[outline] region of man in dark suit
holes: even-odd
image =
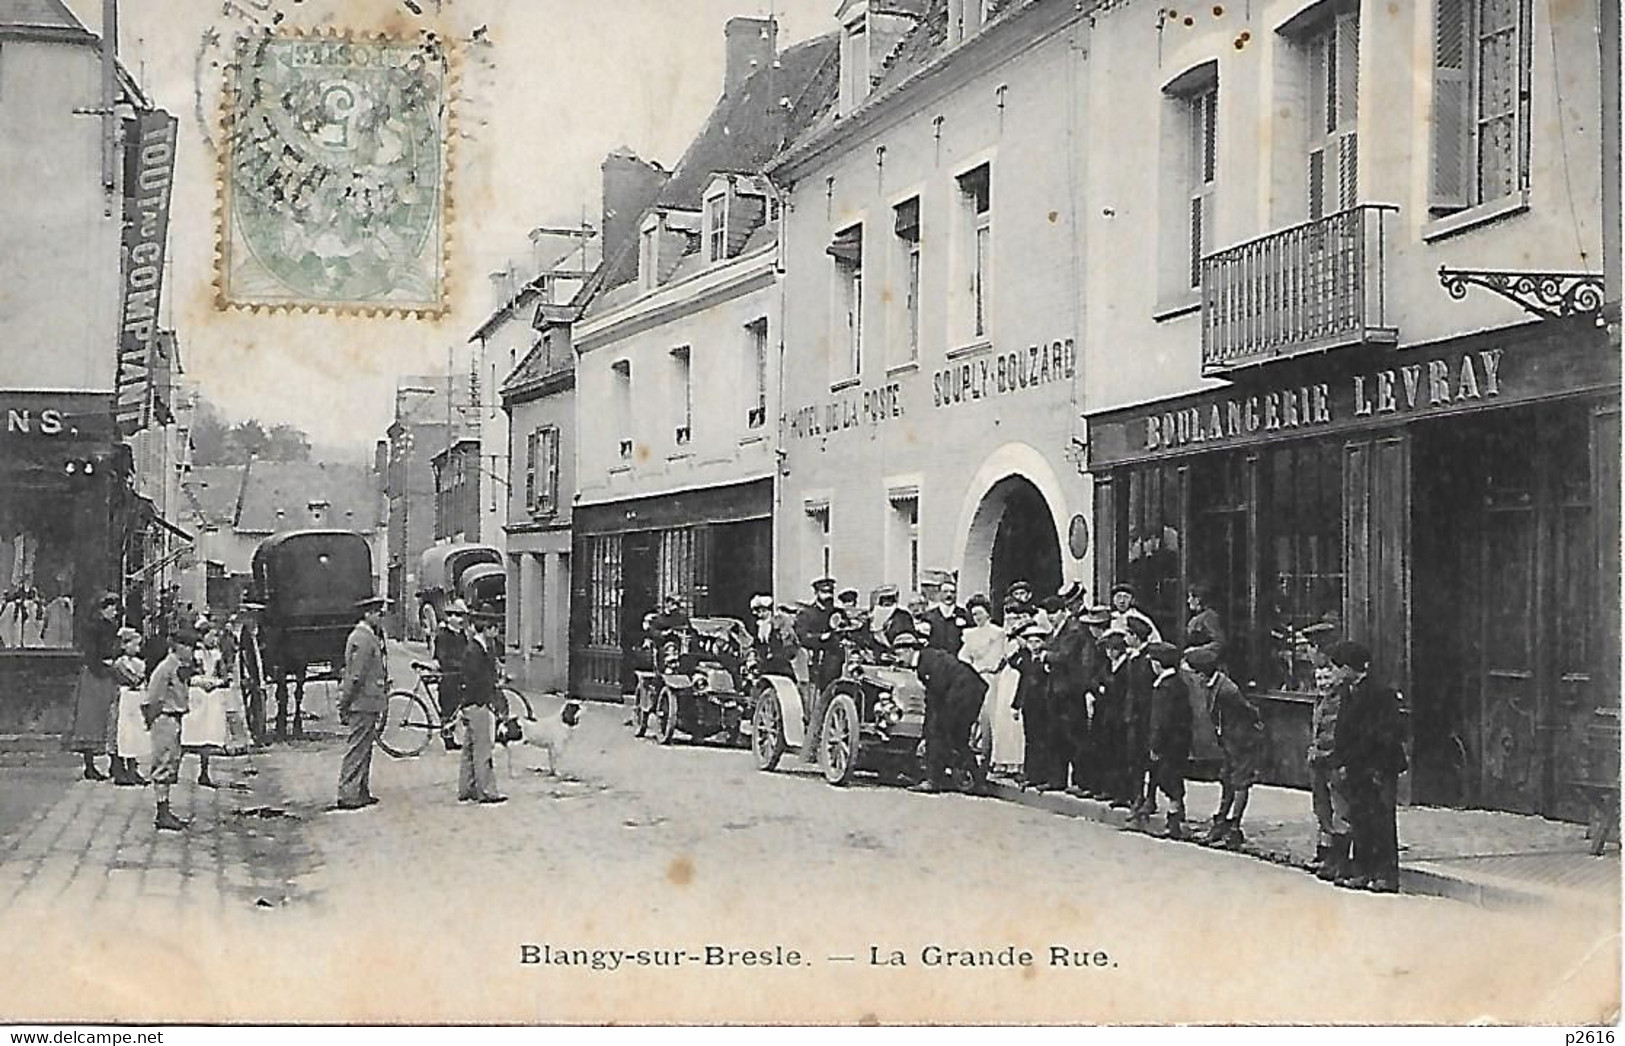
[[[439,681],[438,702],[442,725],[442,741],[448,751],[460,748],[453,737],[452,720],[462,703],[463,660],[469,640],[467,630],[468,607],[463,600],[457,599],[446,605],[443,621],[434,639],[432,656],[440,667],[441,676]]]
[[[796,616],[794,629],[798,643],[809,654],[810,666],[811,700],[807,702],[809,713],[802,754],[804,761],[811,762],[816,759],[817,745],[825,707],[825,689],[839,677],[843,666],[844,651],[834,625],[836,612],[835,597],[836,581],[830,577],[820,577],[811,583],[815,601],[802,607]]]
[[[957,655],[962,645],[962,632],[972,625],[967,611],[957,605],[957,586],[953,580],[944,580],[938,585],[936,602],[929,607],[924,616],[924,621],[931,627],[926,642],[928,647]]]
[[[1060,613],[1051,620],[1052,627],[1045,646],[1050,673],[1053,738],[1051,744],[1056,788],[1082,793],[1087,773],[1088,711],[1086,692],[1093,675],[1094,650],[1093,637],[1079,615],[1084,606],[1086,591],[1081,583],[1072,580],[1056,594],[1062,605]]]
[[[389,688],[383,619],[389,600],[381,595],[357,602],[363,616],[347,637],[344,669],[337,706],[340,723],[349,728],[348,746],[342,761],[338,787],[338,808],[357,809],[379,802],[370,792],[370,766],[372,754],[387,707]]]
[[[896,648],[903,663],[912,666],[925,688],[925,711],[926,779],[913,787],[913,791],[932,792],[956,789],[956,771],[970,775],[972,792],[982,788],[981,773],[972,747],[971,734],[987,692],[987,684],[974,668],[954,655],[935,648],[923,647],[919,636],[898,636]]]
[[[496,719],[507,714],[506,699],[498,689],[499,671],[497,657],[495,631],[501,620],[501,615],[482,611],[471,614],[473,630],[464,650],[462,666],[462,714],[467,725],[467,741],[460,760],[458,791],[459,801],[476,801],[482,803],[501,803],[507,798],[496,791],[493,762]]]
[[[1332,765],[1348,796],[1350,824],[1354,849],[1351,873],[1337,880],[1340,886],[1390,893],[1398,889],[1398,850],[1396,817],[1397,777],[1409,766],[1405,752],[1402,700],[1398,692],[1369,678],[1371,652],[1358,642],[1343,641],[1333,645],[1327,654],[1338,675],[1341,694],[1333,742]]]

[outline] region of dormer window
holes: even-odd
[[[728,255],[728,193],[725,187],[723,191],[705,200],[704,225],[706,259],[709,264],[725,259]]]
[[[843,19],[840,90],[840,111],[844,114],[856,109],[868,95],[870,88],[870,47],[867,3],[857,3],[842,12]]]
[[[956,44],[978,33],[985,19],[987,0],[948,0],[949,25],[949,44]]]
[[[640,233],[639,279],[641,290],[651,290],[658,286],[659,242],[660,228],[658,216],[652,216],[646,222]]]

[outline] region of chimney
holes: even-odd
[[[773,18],[734,17],[725,23],[725,71],[724,94],[731,96],[755,71],[767,67],[776,56],[777,23]]]
[[[642,160],[630,149],[624,146],[608,153],[601,166],[602,207],[600,252],[607,269],[604,282],[606,286],[615,286],[636,275],[637,251],[627,247],[635,244],[642,215],[666,184],[669,174],[655,163]]]

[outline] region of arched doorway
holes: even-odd
[[[1042,492],[1026,476],[1008,475],[989,488],[975,511],[966,543],[961,595],[984,590],[997,605],[1009,583],[1020,578],[1031,583],[1038,598],[1055,593],[1062,583],[1062,558],[1054,511]]]

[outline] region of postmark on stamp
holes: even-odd
[[[451,75],[446,54],[417,42],[381,36],[257,33],[239,38],[225,96],[218,238],[217,303],[222,307],[281,307],[438,316],[448,307],[447,240]]]

